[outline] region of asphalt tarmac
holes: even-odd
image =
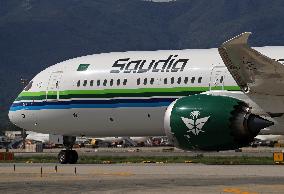
[[[214,165],[188,164],[129,164],[73,165],[43,164],[16,164],[15,171],[13,164],[2,163],[0,166],[0,193],[7,193],[79,193],[168,193],[225,194],[279,194],[284,193],[284,166],[280,165]]]

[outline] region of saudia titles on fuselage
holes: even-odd
[[[109,72],[111,73],[136,73],[157,72],[182,72],[185,68],[188,63],[189,59],[177,59],[178,55],[170,55],[167,59],[155,60],[133,60],[129,58],[124,58],[116,60],[112,66],[114,69]]]

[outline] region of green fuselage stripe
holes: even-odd
[[[71,90],[59,91],[60,99],[81,98],[102,98],[125,97],[140,97],[163,96],[185,96],[197,94],[204,92],[209,90],[209,87],[178,87],[174,88],[148,88],[126,89],[116,89],[94,90]],[[47,98],[50,99],[57,99],[57,91],[48,91],[47,95],[45,91],[35,92],[29,92],[23,91],[18,97],[15,101],[26,100],[42,100]],[[237,86],[224,86],[224,88],[219,86],[217,87],[211,87],[211,90],[220,90],[222,89],[230,91],[238,91],[241,89]]]

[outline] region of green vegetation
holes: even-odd
[[[132,156],[128,157],[124,156],[81,156],[78,162],[80,164],[99,164],[120,163],[198,163],[212,165],[237,165],[241,164],[242,165],[246,164],[253,165],[269,165],[274,164],[272,157],[248,157],[244,156],[224,157],[211,157],[199,155],[197,156],[167,156],[168,157],[159,156],[155,157],[155,156],[148,157],[136,156]],[[41,155],[39,156],[35,156],[29,157],[23,156],[19,157],[15,157],[15,160],[11,161],[5,161],[12,163],[57,163],[57,158],[54,156],[45,156]]]

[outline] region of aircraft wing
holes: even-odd
[[[272,103],[278,105],[274,100],[279,97],[284,95],[284,67],[281,63],[262,54],[250,47],[247,43],[247,41],[251,33],[250,32],[246,32],[229,40],[222,44],[220,48],[218,49],[223,61],[227,67],[229,71],[237,83],[245,93],[261,107],[267,112],[280,112],[274,108],[270,108],[267,106],[262,104]]]
[[[222,44],[220,48],[219,47],[219,52],[225,64],[237,83],[245,92],[261,94],[278,95],[284,95],[284,89],[283,91],[284,81],[284,67],[281,63],[266,56],[260,53],[252,48],[248,46],[247,41],[251,33],[246,32]]]

